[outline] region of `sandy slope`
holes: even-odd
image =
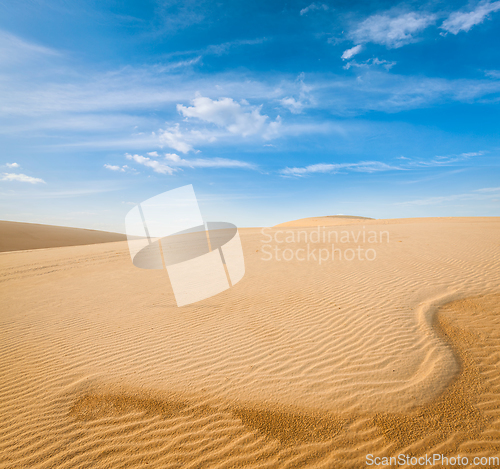
[[[126,236],[122,234],[76,228],[5,221],[0,221],[0,252],[26,250],[67,246],[71,246],[92,244],[121,241],[126,240]]]
[[[246,262],[246,275],[234,288],[206,300],[178,309],[165,272],[140,270],[132,267],[125,242],[0,254],[0,467],[305,467],[362,467],[367,452],[380,456],[403,452],[496,455],[500,449],[499,346],[500,218],[493,218],[458,219],[363,220],[363,224],[335,226],[336,232],[349,231],[349,241],[335,243],[344,255],[359,246],[376,250],[375,260],[299,261],[265,260],[274,249],[308,249],[303,237],[307,231],[310,250],[331,249],[331,243],[310,241],[314,228],[275,228],[262,234],[260,229],[240,229]],[[362,242],[363,233],[388,231],[389,242]],[[277,243],[297,234],[301,230],[301,242]]]

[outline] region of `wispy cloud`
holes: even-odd
[[[129,154],[125,154],[126,158],[130,160],[134,161],[139,164],[153,169],[153,171],[157,173],[164,174],[172,175],[175,170],[171,167],[160,161],[151,159],[151,158],[136,154],[133,155]]]
[[[444,21],[440,27],[442,29],[447,33],[448,32],[455,35],[462,31],[467,32],[474,26],[482,23],[492,13],[500,10],[500,1],[492,2],[488,0],[482,0],[473,10],[467,11],[458,11],[453,13]]]
[[[500,82],[494,79],[448,79],[377,72],[369,68],[378,65],[388,68],[394,63],[369,58],[370,62],[357,64],[351,61],[345,66],[363,68],[363,73],[355,77],[320,73],[308,75],[307,86],[302,78],[298,79],[287,74],[276,74],[270,79],[255,76],[247,72],[220,73],[207,76],[185,76],[164,72],[159,67],[127,68],[108,72],[82,75],[68,68],[66,80],[62,68],[57,82],[32,80],[28,72],[22,79],[5,77],[2,84],[0,109],[5,117],[3,129],[32,133],[34,129],[48,131],[75,131],[93,133],[105,131],[126,132],[130,136],[130,130],[137,124],[150,133],[162,125],[154,121],[146,111],[161,109],[164,117],[171,122],[162,135],[163,143],[178,152],[186,153],[192,150],[200,136],[188,135],[175,126],[176,104],[182,103],[182,110],[197,117],[200,122],[208,122],[204,117],[216,121],[240,135],[255,133],[264,137],[276,136],[280,126],[276,116],[269,116],[256,106],[241,104],[244,99],[264,105],[278,103],[297,115],[309,108],[328,109],[337,114],[357,114],[372,110],[390,112],[427,106],[441,100],[467,101],[483,99],[489,95],[500,92]],[[196,105],[187,105],[194,95],[196,90],[200,90],[200,98],[210,101],[212,116],[204,115],[205,110]],[[233,110],[225,116],[215,116],[215,109],[221,110],[225,106]],[[266,127],[274,133],[265,132]]]
[[[238,160],[222,158],[207,158],[183,159],[179,155],[166,153],[165,156],[171,166],[178,167],[201,168],[225,168],[248,169],[257,169],[256,165],[246,162]]]
[[[433,167],[446,166],[453,165],[457,163],[462,163],[471,158],[472,157],[480,156],[484,154],[483,150],[476,152],[466,152],[459,154],[448,155],[440,156],[436,156],[428,160],[407,158],[409,167]]]
[[[362,62],[357,62],[354,60],[349,61],[343,68],[348,69],[352,67],[359,68],[363,68],[367,69],[371,67],[377,66],[381,66],[387,70],[390,70],[397,63],[394,61],[381,60],[375,57]]]
[[[108,169],[112,171],[114,171],[125,172],[125,168],[116,165],[104,164],[104,168]]]
[[[295,96],[286,96],[280,100],[280,104],[294,114],[300,114],[304,109],[307,105],[309,107],[314,106],[315,102],[311,92],[313,88],[305,83],[305,74],[301,73],[296,80],[296,85],[299,89],[295,92]]]
[[[398,166],[389,165],[385,163],[377,161],[363,161],[356,163],[323,163],[310,165],[303,167],[288,167],[280,171],[281,174],[285,176],[297,176],[299,177],[314,173],[337,173],[341,171],[349,171],[369,173],[382,171],[399,170],[405,169]]]
[[[40,57],[53,57],[61,55],[58,51],[23,39],[0,29],[0,63],[5,64]]]
[[[428,160],[407,158],[402,156],[396,158],[402,162],[397,165],[388,164],[378,161],[365,161],[354,163],[322,163],[310,165],[303,167],[288,167],[280,171],[280,174],[287,176],[302,176],[315,173],[337,173],[343,171],[351,171],[371,173],[381,171],[385,171],[398,170],[402,171],[413,170],[420,168],[442,167],[455,165],[458,163],[463,163],[470,158],[476,156],[480,156],[485,153],[480,151],[478,152],[472,152],[443,156],[436,156]]]
[[[470,200],[475,201],[493,199],[500,197],[500,187],[496,187],[492,188],[483,188],[467,193],[455,194],[444,196],[431,197],[409,201],[395,203],[395,205],[438,205],[445,202],[460,201],[466,201]]]
[[[363,46],[361,45],[357,45],[353,47],[344,51],[341,57],[343,60],[347,60],[352,58],[353,56],[358,54],[362,50]]]
[[[201,23],[206,17],[207,11],[207,2],[203,0],[159,0],[156,2],[156,11],[157,25],[154,31],[155,34],[173,34],[179,30],[187,28],[193,25]]]
[[[376,14],[369,17],[357,25],[349,34],[352,40],[356,43],[373,43],[383,45],[389,48],[398,48],[410,43],[415,42],[418,34],[436,21],[436,15],[431,13],[412,12],[397,14],[388,12],[381,14]]]
[[[214,55],[219,56],[233,52],[236,48],[263,44],[273,38],[265,37],[256,37],[258,38],[246,39],[240,39],[213,44],[210,44],[202,48],[197,49],[179,50],[165,54],[165,59],[182,56],[187,57],[195,55],[194,58],[181,61],[178,62],[179,66],[190,66],[202,62],[202,59],[206,56]],[[163,70],[167,68],[172,68],[172,64],[167,64],[169,65],[159,67]]]
[[[44,180],[40,178],[36,178],[20,173],[19,174],[13,173],[2,173],[0,177],[1,182],[2,181],[13,181],[24,182],[32,184],[44,183],[45,184]]]
[[[6,163],[6,166],[9,168],[18,168],[21,166],[17,163],[15,162],[13,163]]]
[[[202,54],[210,54],[221,55],[227,53],[232,49],[237,47],[253,45],[258,45],[263,43],[269,39],[265,37],[261,37],[259,38],[239,40],[230,41],[218,44],[213,44],[208,46],[204,49],[198,50]]]
[[[126,158],[139,164],[151,168],[156,173],[172,175],[175,171],[179,171],[183,168],[216,168],[239,169],[255,170],[259,167],[251,163],[238,160],[222,158],[201,158],[185,159],[174,153],[165,153],[163,159],[156,151],[147,153],[152,158],[137,154],[125,154]],[[116,171],[124,171],[120,166],[103,165],[107,168]]]
[[[326,11],[330,8],[325,4],[321,4],[313,3],[308,6],[300,10],[300,15],[302,16],[306,14],[311,11],[317,10],[321,10]]]

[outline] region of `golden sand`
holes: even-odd
[[[178,309],[165,274],[132,268],[125,242],[0,254],[0,467],[68,468],[99,467],[365,467],[365,455],[382,456],[440,454],[491,457],[500,454],[500,364],[499,219],[377,220],[368,223],[390,231],[390,243],[377,244],[377,260],[371,263],[278,261],[262,261],[262,235],[259,229],[240,230],[246,261],[246,278],[228,291],[198,303]]]

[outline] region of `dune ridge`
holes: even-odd
[[[82,245],[121,241],[126,240],[126,236],[123,234],[86,229],[28,223],[5,221],[0,221],[0,252],[27,250],[68,246]]]

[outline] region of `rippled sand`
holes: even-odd
[[[349,241],[334,245],[344,253],[359,246],[376,250],[375,260],[332,260],[266,260],[274,249],[307,250],[306,231],[311,249],[331,249],[331,242],[310,242],[317,223],[303,223],[304,228],[276,227],[261,233],[261,229],[240,229],[246,264],[246,276],[231,289],[207,300],[178,309],[166,273],[133,268],[125,242],[0,253],[0,467],[290,467],[363,467],[368,453],[378,456],[432,453],[497,456],[500,449],[500,288],[500,218],[447,219],[349,220],[349,224],[330,226],[328,230],[350,231]],[[389,232],[382,242],[367,243],[369,231]],[[301,242],[277,243],[293,235],[302,230]]]

